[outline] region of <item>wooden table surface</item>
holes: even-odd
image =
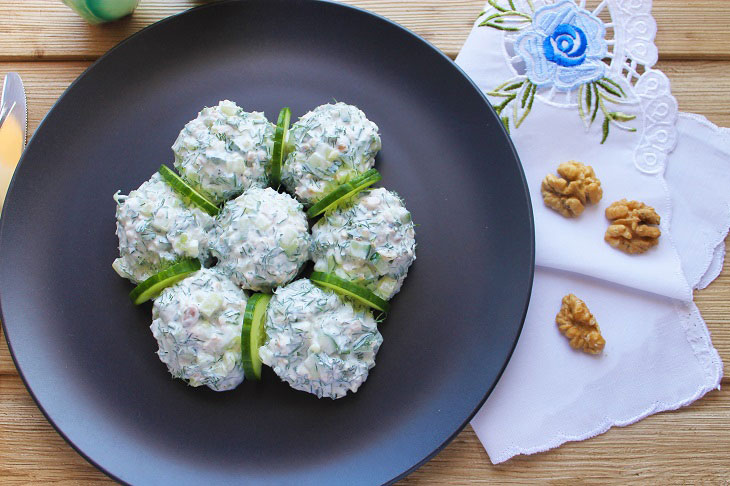
[[[723,391],[713,391],[694,404],[679,411],[660,413],[626,428],[615,428],[598,437],[532,456],[521,456],[493,467],[471,428],[467,427],[445,450],[402,482],[406,484],[485,483],[539,483],[622,484],[632,480],[644,484],[730,484],[730,382],[726,376]],[[122,39],[157,20],[201,2],[178,0],[143,0],[133,16],[106,26],[90,27],[57,0],[0,0],[0,76],[9,71],[19,71],[25,82],[28,97],[29,129],[31,134],[58,96],[91,62]],[[654,13],[659,29],[656,41],[660,52],[658,67],[668,75],[681,110],[705,115],[716,124],[730,127],[730,1],[724,0],[655,0]],[[56,483],[93,484],[112,482],[74,451],[47,422],[27,392],[14,367],[3,338],[0,345],[0,484]],[[486,0],[354,0],[349,2],[387,16],[418,33],[454,58]],[[714,344],[725,362],[730,362],[730,264],[727,260],[722,274],[710,287],[695,294],[697,303],[711,331]]]

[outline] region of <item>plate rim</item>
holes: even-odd
[[[535,269],[535,235],[534,212],[524,169],[520,158],[509,134],[502,124],[497,124],[515,159],[523,188],[529,216],[527,223],[529,227],[529,268],[528,289],[516,335],[494,383],[486,390],[484,395],[455,431],[423,458],[406,470],[383,484],[392,484],[406,477],[426,463],[443,450],[459,435],[484,404],[500,380],[511,359],[522,332],[532,293]],[[117,50],[147,31],[160,25],[175,21],[181,16],[196,15],[198,11],[218,8],[222,5],[240,3],[266,3],[268,0],[224,0],[196,6],[168,16],[142,28],[125,38],[105,52],[78,75],[54,102],[38,124],[23,151],[9,184],[7,195],[12,194],[19,168],[26,158],[27,148],[33,143],[40,129],[57,106],[86,74]],[[448,62],[472,86],[495,119],[499,119],[489,101],[473,79],[452,59],[432,43],[420,35],[404,26],[378,13],[334,0],[290,0],[297,3],[313,3],[326,4],[355,11],[378,19],[413,37]],[[0,294],[0,324],[13,363],[26,389],[37,407],[54,430],[85,460],[110,478],[122,484],[129,484],[95,461],[74,443],[49,416],[26,379],[25,375],[16,358],[5,321],[2,304],[3,300]],[[0,214],[0,254],[2,250],[2,244],[5,227],[3,215],[7,206],[5,203]]]

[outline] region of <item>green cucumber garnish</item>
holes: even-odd
[[[219,212],[219,208],[212,202],[202,195],[189,185],[171,169],[165,165],[161,165],[158,171],[166,183],[176,192],[191,203],[212,216],[216,216]]]
[[[242,362],[245,378],[257,381],[261,379],[262,362],[259,356],[259,349],[264,343],[266,335],[264,329],[266,318],[266,309],[273,295],[257,293],[251,296],[248,301],[245,309],[241,340],[242,354]]]
[[[274,137],[273,153],[271,165],[271,173],[270,177],[271,185],[276,188],[281,184],[281,172],[286,154],[286,148],[287,136],[291,118],[291,113],[290,108],[286,107],[281,110],[279,114]]]
[[[374,309],[387,313],[389,309],[389,305],[387,301],[379,297],[369,290],[365,288],[336,276],[335,274],[320,272],[313,272],[309,279],[316,285],[330,289],[338,293],[352,298]]]
[[[341,202],[353,196],[376,182],[380,181],[382,177],[376,169],[370,169],[357,177],[339,186],[318,202],[311,207],[307,212],[308,218],[313,218],[336,206]]]
[[[192,273],[196,272],[201,268],[201,264],[199,260],[190,259],[181,261],[150,277],[135,287],[129,295],[135,305],[139,305],[157,296],[166,288],[181,280]]]

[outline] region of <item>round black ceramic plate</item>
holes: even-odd
[[[527,306],[533,273],[533,227],[525,180],[511,143],[482,94],[451,61],[416,35],[376,15],[338,4],[310,1],[262,0],[216,3],[164,20],[123,42],[87,70],[58,101],[30,141],[11,186],[0,229],[0,300],[6,335],[20,373],[46,417],[79,452],[115,479],[134,484],[223,484],[227,483],[372,484],[393,481],[429,459],[456,435],[483,403],[505,367],[519,334]],[[401,193],[417,224],[418,257],[381,330],[385,340],[369,378],[357,394],[333,401],[294,391],[267,369],[262,383],[245,382],[232,392],[218,393],[173,380],[155,353],[157,345],[149,330],[151,306],[134,307],[127,296],[132,286],[114,273],[110,265],[117,254],[113,193],[137,188],[162,163],[172,163],[171,145],[182,127],[204,106],[214,104],[227,98],[250,110],[264,110],[272,121],[284,104],[297,116],[332,99],[358,105],[380,127],[383,147],[375,164],[384,176],[381,185]]]

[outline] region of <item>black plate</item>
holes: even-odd
[[[516,343],[526,310],[533,273],[533,225],[527,190],[519,161],[500,123],[477,88],[448,58],[417,36],[390,21],[358,9],[326,2],[263,0],[211,4],[165,20],[129,38],[98,61],[70,87],[43,121],[29,144],[11,186],[0,229],[0,301],[5,332],[17,366],[35,400],[51,422],[80,453],[114,478],[129,483],[219,484],[253,482],[303,484],[374,484],[400,478],[430,458],[464,427],[495,385]],[[281,105],[291,106],[295,117],[334,99],[358,105],[380,126],[383,147],[375,166],[383,173],[382,185],[402,194],[417,223],[418,259],[381,330],[385,340],[369,379],[357,394],[334,402],[292,390],[268,370],[262,384],[246,382],[233,392],[217,393],[173,380],[155,354],[157,346],[150,332],[150,304],[135,308],[127,297],[131,286],[110,269],[117,252],[112,193],[137,188],[162,163],[172,163],[171,145],[180,129],[204,106],[228,98],[251,110],[264,110],[274,121]]]

